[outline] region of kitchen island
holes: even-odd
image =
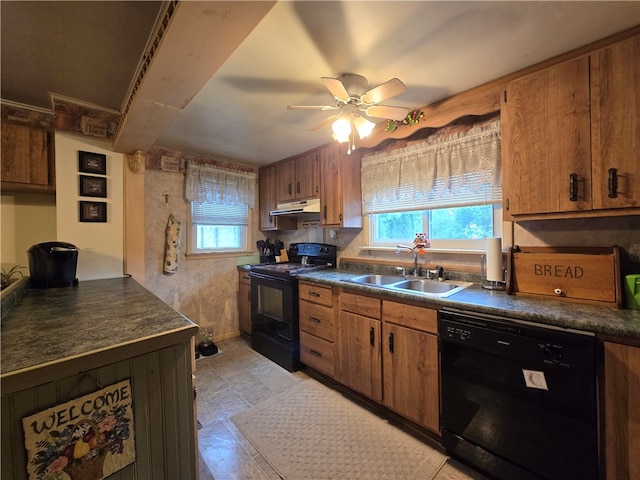
[[[27,479],[27,453],[25,449],[22,418],[128,379],[131,384],[135,441],[135,461],[116,473],[112,478],[125,479],[164,478],[195,478],[197,470],[193,375],[194,356],[191,338],[199,331],[197,325],[175,311],[130,277],[80,282],[76,287],[49,289],[28,289],[21,300],[2,318],[1,341],[2,436],[0,476],[4,479]]]

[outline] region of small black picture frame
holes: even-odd
[[[106,175],[106,154],[101,154],[83,151],[78,151],[79,155],[79,163],[78,168],[79,172],[97,174],[102,175]]]
[[[107,198],[107,177],[102,177],[83,175],[79,175],[79,195],[82,196]]]
[[[79,201],[79,222],[107,222],[107,203],[105,202]]]

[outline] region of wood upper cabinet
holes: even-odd
[[[317,198],[319,194],[319,170],[318,153],[313,151],[276,164],[277,188],[277,203],[283,203],[311,198]]]
[[[591,55],[591,102],[593,194],[593,209],[601,209],[635,207],[640,206],[640,139],[640,34],[631,38],[599,51]]]
[[[378,402],[382,402],[382,374],[381,335],[382,323],[380,319],[381,300],[374,298],[354,294],[343,291],[340,295],[339,341],[340,345],[340,365],[339,380],[345,385],[355,390]]]
[[[435,433],[439,434],[439,385],[437,323],[437,310],[407,305],[384,300],[383,305],[383,326],[382,345],[383,377],[383,401],[384,405],[418,424],[427,428]]]
[[[362,211],[361,176],[360,165],[361,155],[360,151],[356,151],[347,156],[344,145],[334,143],[324,147],[320,151],[320,185],[321,225],[326,227],[333,226],[341,228],[363,228]]]
[[[589,102],[589,57],[581,57],[531,74],[510,83],[505,93],[502,116],[503,176],[504,210],[510,215],[578,211],[591,209],[590,107]]]
[[[250,335],[251,333],[251,289],[250,278],[248,272],[238,268],[239,276],[238,303],[239,325],[240,332]]]
[[[292,230],[296,229],[296,219],[289,217],[270,216],[270,211],[275,209],[277,205],[277,196],[276,167],[271,165],[259,169],[259,228],[261,231]]]
[[[52,132],[44,128],[30,125],[16,124],[3,121],[1,127],[2,131],[1,158],[1,177],[3,190],[48,191],[55,191],[54,160],[53,162]]]
[[[504,207],[506,215],[517,215],[578,212],[635,207],[639,207],[640,161],[638,154],[640,139],[640,36],[635,36],[594,52],[522,77],[511,82],[505,92],[502,107],[503,182]]]
[[[606,480],[631,480],[640,478],[640,410],[640,348],[616,343],[604,342],[604,379],[605,457]]]

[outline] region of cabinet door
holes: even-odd
[[[381,321],[346,312],[340,312],[340,377],[343,384],[379,402],[382,401],[382,383],[381,379],[382,371],[380,342],[381,332]]]
[[[319,167],[318,152],[313,152],[295,159],[295,197],[297,200],[309,198],[317,198],[319,195]]]
[[[384,404],[391,409],[411,420],[437,433],[439,432],[439,392],[438,351],[437,336],[396,325],[384,323],[383,328],[383,354]]]
[[[238,304],[239,318],[239,327],[242,332],[251,335],[251,294],[249,277],[247,273],[241,273],[241,278],[239,282]]]
[[[2,123],[1,168],[1,178],[3,182],[11,182],[32,185],[38,185],[47,186],[49,181],[47,131],[41,128],[24,125],[19,125],[7,123]]]
[[[636,207],[640,205],[640,108],[640,34],[591,55],[592,154],[593,172],[593,209]]]
[[[507,214],[514,215],[590,210],[592,205],[591,184],[589,71],[589,57],[584,57],[566,62],[515,80],[510,83],[503,100],[502,144],[503,148],[503,185],[504,207]]]
[[[294,158],[285,162],[279,163],[276,165],[275,170],[277,189],[277,203],[284,203],[293,201],[295,198],[295,163]]]
[[[640,407],[640,348],[613,343],[605,342],[604,347],[605,390],[604,394],[605,412],[605,453],[606,475],[607,480],[630,479],[640,479]]]
[[[337,145],[331,145],[322,149],[320,153],[320,166],[321,188],[320,193],[321,213],[320,217],[322,226],[340,226],[342,219],[342,211],[341,207],[342,201],[342,193],[339,163],[340,159]]]
[[[277,203],[276,194],[277,190],[276,177],[276,166],[268,166],[260,169],[259,174],[259,225],[261,231],[284,230],[296,229],[296,220],[293,218],[287,218],[275,216],[271,216],[269,212],[277,207]]]

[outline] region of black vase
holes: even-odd
[[[213,342],[209,341],[203,341],[198,344],[198,350],[201,355],[205,356],[209,356],[218,353],[218,349],[217,347]]]

